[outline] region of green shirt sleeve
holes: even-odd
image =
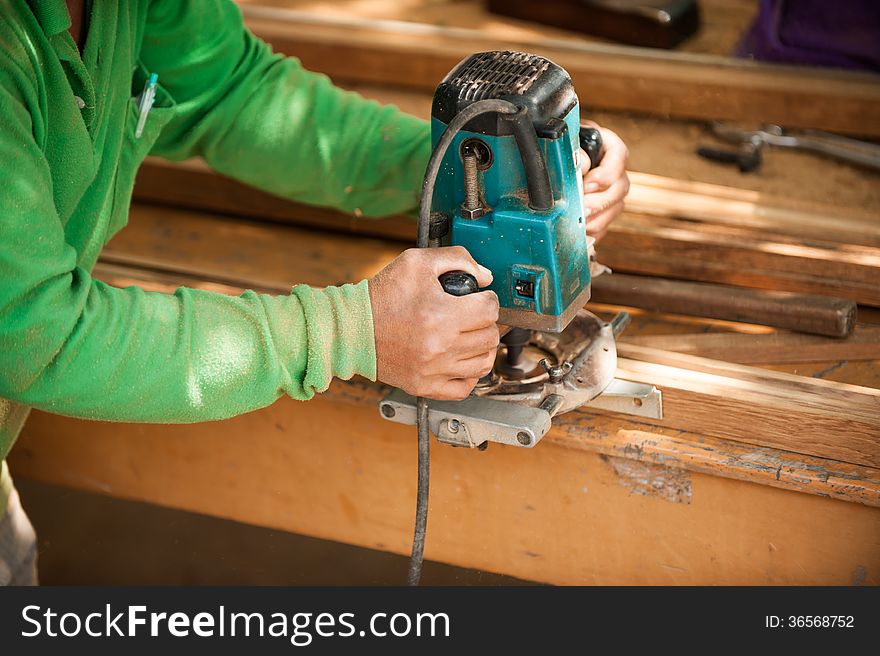
[[[201,156],[216,170],[264,190],[291,199],[376,216],[414,210],[430,148],[430,125],[391,106],[384,106],[333,86],[326,76],[304,70],[296,59],[273,54],[268,45],[255,37],[243,26],[240,11],[230,0],[152,0],[140,57],[148,70],[159,72],[161,83],[177,103],[174,119],[165,127],[153,153],[173,159]]]
[[[35,137],[32,115],[39,103],[39,92],[21,83],[28,75],[8,68],[0,73],[0,161],[6,166],[0,200],[0,397],[59,414],[107,420],[179,423],[225,418],[267,405],[284,393],[303,400],[328,387],[331,377],[375,376],[375,348],[367,282],[319,290],[299,285],[286,297],[247,292],[236,297],[185,288],[173,294],[149,293],[135,287],[117,289],[94,279],[79,262],[77,250],[65,239],[65,223],[52,200],[52,169]],[[301,198],[379,213],[406,206],[412,199],[411,180],[392,172],[407,156],[369,171],[381,157],[373,151],[383,137],[370,136],[358,143],[356,125],[386,126],[395,134],[398,115],[334,90],[323,79],[303,73],[295,63],[276,59],[242,30],[224,2],[215,5],[224,22],[215,25],[206,20],[204,30],[173,25],[172,16],[158,12],[149,28],[157,31],[145,55],[173,34],[209,41],[221,51],[228,45],[230,56],[210,49],[206,60],[198,40],[191,42],[192,52],[175,43],[182,67],[168,68],[167,81],[185,107],[157,148],[172,156],[204,155],[207,160],[244,179],[250,174],[271,189]],[[401,153],[418,152],[414,127]],[[225,77],[214,70],[214,56],[231,65]],[[191,23],[198,21],[191,11],[175,17]],[[197,36],[237,28],[232,35]],[[200,70],[211,83],[196,84]]]

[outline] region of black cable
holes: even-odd
[[[546,212],[553,208],[554,204],[550,180],[545,158],[539,144],[536,132],[526,107],[522,107],[515,115],[504,116],[502,120],[508,121],[512,124],[514,134],[526,176],[529,207],[537,211]]]
[[[430,464],[430,434],[428,424],[428,408],[427,401],[420,397],[417,401],[418,462],[418,476],[416,514],[413,543],[409,567],[407,582],[409,586],[419,586],[423,562],[426,533],[429,486]]]
[[[430,219],[434,188],[442,161],[449,146],[458,132],[475,117],[487,113],[493,112],[505,114],[514,114],[519,112],[519,107],[508,101],[497,99],[488,99],[475,102],[464,109],[451,121],[435,146],[428,163],[422,188],[419,213],[417,246],[422,249],[429,246]],[[416,515],[413,544],[408,573],[408,585],[417,586],[420,580],[423,561],[427,522],[430,466],[430,433],[428,423],[428,400],[420,397],[416,399],[417,409],[418,449],[418,474]]]

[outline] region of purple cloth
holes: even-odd
[[[757,18],[735,49],[735,56],[773,62],[880,71],[880,0],[761,0]]]

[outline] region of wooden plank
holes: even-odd
[[[795,276],[821,278],[863,288],[877,288],[880,280],[880,248],[811,239],[807,240],[731,227],[709,225],[667,218],[637,215],[628,212],[613,223],[607,239],[602,242],[603,252],[618,249],[634,250],[648,254],[663,253],[674,266],[681,260],[727,266],[731,268]],[[875,298],[871,293],[866,298]]]
[[[618,376],[626,380],[654,384],[663,391],[664,419],[650,422],[655,425],[679,428],[712,436],[873,467],[880,465],[880,390],[788,374],[624,343],[618,344]]]
[[[476,50],[521,48],[548,57],[568,70],[585,106],[705,119],[710,118],[817,128],[843,133],[880,136],[880,118],[875,110],[880,100],[880,86],[876,75],[770,65],[721,57],[676,53],[659,53],[651,49],[551,40],[493,39],[478,30],[442,27],[406,22],[324,17],[291,10],[247,6],[243,9],[248,26],[277,50],[298,57],[307,68],[326,73],[336,80],[386,84],[432,91],[454,64]]]
[[[558,431],[571,436],[573,442],[570,446],[598,452],[605,455],[668,468],[671,467],[786,489],[876,506],[880,505],[880,482],[874,479],[878,470],[804,456],[774,449],[763,449],[727,440],[721,440],[687,433],[677,436],[630,428],[619,428],[606,433],[594,430],[595,424],[585,426],[580,415],[563,415],[557,422]]]
[[[657,276],[762,289],[845,298],[867,305],[880,306],[880,286],[873,283],[843,281],[818,275],[791,273],[780,269],[770,270],[738,267],[723,259],[715,261],[681,257],[671,258],[663,246],[680,247],[684,249],[690,248],[672,240],[642,235],[642,249],[629,249],[630,242],[621,233],[626,229],[613,226],[601,244],[600,260],[614,271],[643,275]],[[691,244],[690,252],[699,253],[698,245]]]
[[[432,454],[432,493],[426,556],[434,560],[557,584],[826,584],[875,583],[880,566],[880,511],[876,508],[719,476],[654,463],[677,449],[673,444],[651,447],[642,435],[616,435],[608,451],[626,451],[626,440],[648,447],[642,461],[598,453],[569,444],[590,433],[579,426],[574,437],[555,430],[552,438],[531,450],[494,446],[484,453],[435,445]],[[79,421],[35,412],[10,458],[14,475],[403,554],[409,553],[414,507],[416,451],[413,429],[381,420],[372,402],[357,404],[319,398],[304,404],[284,398],[269,408],[228,421],[179,426],[127,425]],[[776,479],[760,450],[738,462],[755,463],[768,483]],[[823,480],[819,469],[798,484],[807,489]],[[702,460],[723,464],[726,456],[707,454]],[[778,470],[780,482],[788,477],[785,465]],[[797,465],[791,480],[801,479]],[[647,476],[651,486],[639,485]]]
[[[797,452],[768,447],[766,438],[752,430],[752,438],[742,441],[713,438],[706,433],[673,430],[621,415],[601,414],[585,409],[558,417],[554,421],[554,429],[548,436],[548,441],[561,446],[592,451],[605,455],[668,467],[673,467],[797,491],[880,507],[880,471],[872,466],[863,466],[826,458],[808,456],[796,440]],[[336,381],[326,397],[352,403],[377,404],[386,391],[370,383]],[[790,390],[806,381],[802,377],[717,363],[717,367],[737,376],[737,380],[759,379],[787,386],[789,390],[778,389],[779,396],[796,395]],[[880,390],[823,381],[819,386],[836,398],[842,391],[854,396],[867,395],[856,403],[841,403],[844,413],[856,406],[861,413],[868,406],[868,416],[880,402]],[[630,356],[665,359],[650,349],[641,349],[641,354],[624,346]],[[689,358],[685,365],[708,367],[696,358]],[[880,422],[875,412],[873,419]],[[818,390],[810,389],[812,395]]]
[[[839,339],[785,332],[777,332],[765,334],[746,334],[733,332],[717,333],[697,333],[670,335],[656,335],[631,337],[624,334],[623,341],[631,344],[742,364],[775,363],[799,363],[829,361],[877,360],[880,366],[880,326],[865,324],[857,324],[851,336]]]
[[[851,333],[855,324],[857,308],[854,302],[838,298],[760,290],[749,290],[721,285],[687,282],[618,273],[596,277],[592,283],[592,299],[599,302],[623,304],[657,311],[760,324],[834,337],[843,337]]]
[[[631,188],[627,198],[627,208],[635,214],[685,219],[796,237],[868,246],[880,246],[880,211],[875,208],[853,207],[800,201],[792,198],[776,199],[756,191],[630,171]]]
[[[791,238],[818,240],[832,244],[880,246],[880,224],[877,211],[841,206],[827,206],[784,199],[791,207],[781,205],[782,199],[769,200],[758,192],[630,171],[631,188],[627,200],[628,214],[688,219],[692,228],[694,223],[723,225],[741,231],[725,233],[738,236],[761,234],[795,243]],[[200,160],[172,162],[149,156],[139,169],[134,194],[137,200],[305,225],[311,225],[409,241],[414,240],[415,222],[409,217],[370,218],[358,217],[331,209],[304,205],[266,193],[215,172]],[[876,251],[856,248],[850,252],[876,255]]]

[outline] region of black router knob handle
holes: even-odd
[[[474,276],[463,271],[450,271],[440,275],[438,279],[445,292],[454,296],[462,296],[477,292],[479,291],[479,287]]]
[[[589,127],[581,127],[579,131],[579,142],[582,149],[587,152],[590,162],[590,169],[594,169],[598,165],[601,158],[602,140],[600,132],[597,129]]]

